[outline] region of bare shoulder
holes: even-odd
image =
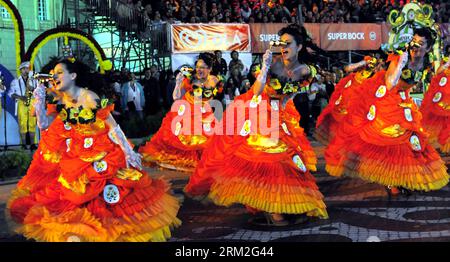
[[[83,89],[83,92],[84,100],[89,107],[93,107],[93,108],[97,106],[98,101],[100,98],[96,93],[92,91],[87,89]]]

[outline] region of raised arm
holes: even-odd
[[[51,124],[55,118],[55,116],[53,115],[47,115],[46,105],[45,100],[46,96],[46,92],[44,84],[40,83],[37,87],[33,92],[34,98],[35,96],[34,105],[34,109],[37,120],[38,127],[42,130],[46,130]]]
[[[402,73],[402,69],[404,68],[408,61],[408,52],[403,52],[399,57],[398,61],[396,59],[392,61],[391,62],[385,76],[386,87],[390,90],[397,85],[399,80]]]
[[[266,84],[267,76],[270,66],[272,62],[272,51],[270,50],[266,50],[265,54],[263,55],[263,59],[261,71],[257,77],[255,82],[252,87],[254,94],[254,95],[258,96],[263,92],[265,84]]]
[[[182,87],[183,81],[185,77],[184,76],[182,72],[181,72],[177,74],[176,79],[176,84],[173,93],[173,99],[174,101],[179,99],[184,95],[185,91]]]
[[[442,64],[438,69],[436,74],[440,74],[441,73],[450,67],[450,58],[446,63]]]

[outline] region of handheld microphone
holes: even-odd
[[[288,44],[286,42],[277,40],[278,41],[271,41],[269,42],[270,48],[274,47],[278,47],[285,46]]]
[[[33,77],[34,79],[39,80],[43,82],[47,82],[51,80],[54,80],[55,78],[56,77],[52,74],[45,74],[37,73],[33,75]]]

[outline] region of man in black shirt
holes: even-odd
[[[145,109],[144,109],[147,115],[153,115],[157,113],[161,110],[161,97],[160,90],[159,81],[158,77],[154,74],[153,75],[151,71],[149,68],[145,68],[144,71],[145,77],[142,81],[142,84],[144,88],[144,94],[146,102]]]
[[[214,64],[213,68],[213,72],[225,76],[227,73],[227,65],[226,60],[222,58],[222,53],[220,50],[216,50],[214,53],[216,56],[217,63]]]

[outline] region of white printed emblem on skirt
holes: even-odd
[[[250,120],[246,120],[243,125],[242,130],[241,128],[240,135],[242,136],[246,136],[250,133],[251,129],[251,122]]]
[[[367,115],[367,119],[371,121],[375,118],[376,113],[376,109],[375,105],[371,105],[369,109],[369,111]]]
[[[176,135],[174,136],[178,136],[180,133],[182,126],[180,122],[177,122],[176,125],[174,134]]]
[[[256,108],[259,103],[261,102],[262,98],[262,96],[261,95],[257,96],[254,95],[251,100],[250,105],[251,108]]]
[[[185,109],[185,105],[180,105],[179,109],[178,110],[178,115],[181,116],[184,114],[186,107]]]
[[[413,149],[413,150],[418,151],[422,150],[421,149],[421,146],[419,138],[415,135],[412,135],[410,138],[410,142]]]
[[[120,194],[119,190],[117,186],[112,184],[111,184],[104,186],[103,195],[104,199],[106,203],[113,204],[118,203],[120,199]]]
[[[71,139],[72,138],[68,138],[67,140],[66,138],[66,145],[67,147],[66,152],[69,152],[70,151]]]
[[[406,95],[404,91],[400,91],[402,92],[399,92],[399,94],[402,99],[402,100],[406,100]]]
[[[411,109],[409,108],[405,108],[404,111],[405,119],[410,122],[414,121],[413,120],[412,113],[411,114]]]
[[[342,93],[336,101],[335,100],[335,105],[339,105],[342,99]]]
[[[439,84],[441,87],[446,85],[447,81],[447,78],[446,77],[442,77],[440,80]]]
[[[301,159],[299,155],[294,155],[292,159],[295,164],[302,172],[306,172],[307,171],[306,167]]]
[[[442,93],[441,92],[437,92],[437,94],[436,92],[432,100],[435,104],[436,103],[440,101],[442,97]]]
[[[278,100],[271,100],[271,106],[273,110],[278,111],[279,109],[278,104]]]
[[[85,138],[84,141],[84,148],[86,148],[86,149],[91,147],[93,144],[93,138]]]
[[[378,98],[381,98],[385,96],[387,90],[386,86],[382,85],[377,89],[376,93],[376,97]]]
[[[66,122],[64,125],[65,130],[69,131],[70,130],[73,128],[71,127],[70,123]]]
[[[211,124],[209,123],[204,123],[203,126],[203,130],[206,132],[210,132],[211,130]]]
[[[287,123],[282,123],[281,125],[283,130],[287,135],[291,135],[291,133],[290,133],[286,124]]]
[[[349,80],[344,87],[344,88],[348,88],[352,83],[352,80]]]
[[[93,163],[93,167],[96,172],[99,173],[104,171],[108,169],[107,168],[108,166],[106,161],[102,160],[101,161],[97,161]]]

